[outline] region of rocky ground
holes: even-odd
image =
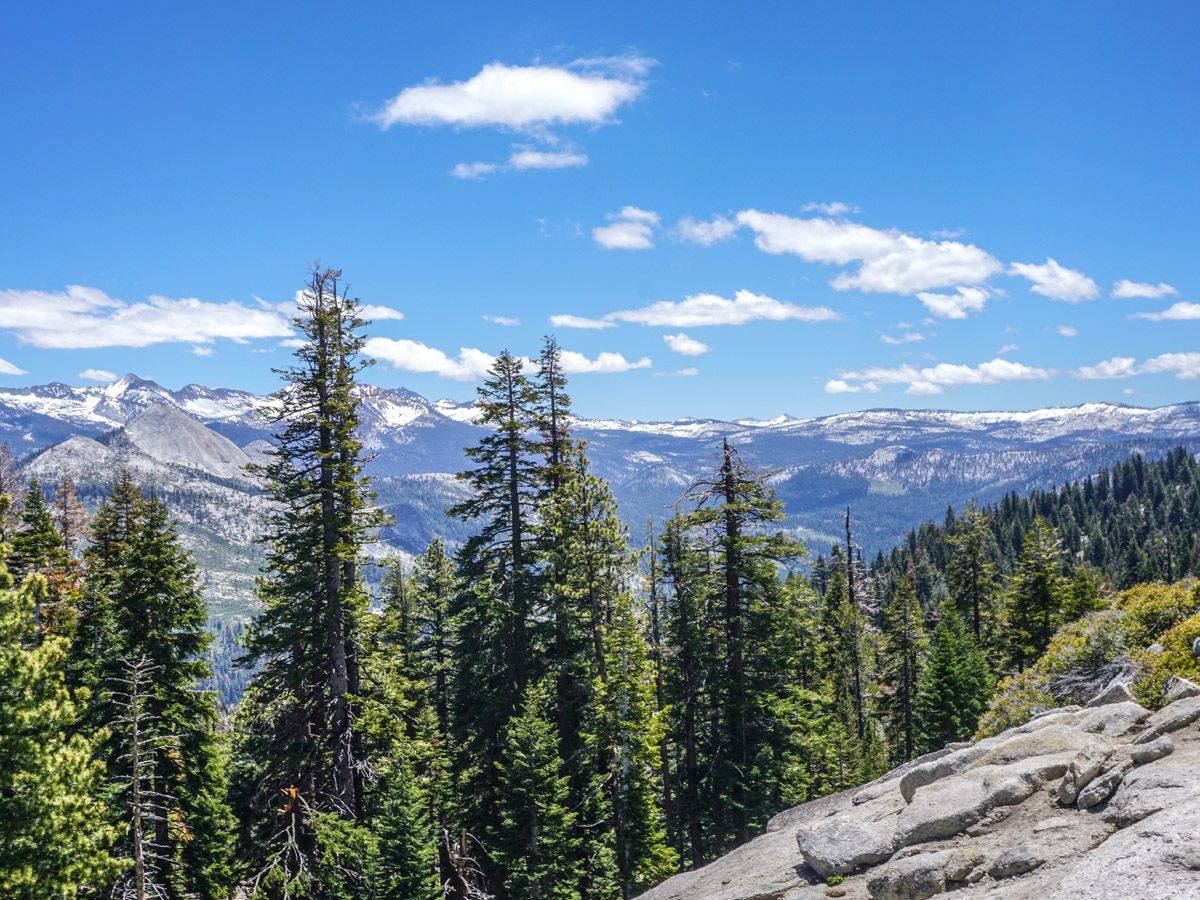
[[[1124,684],[1113,685],[1086,705],[1049,710],[1023,725],[974,743],[954,745],[906,764],[873,783],[792,809],[774,818],[763,835],[702,869],[678,875],[645,894],[643,900],[808,900],[837,896],[851,900],[922,900],[951,890],[963,896],[1028,900],[1082,898],[1087,900],[1200,899],[1200,686],[1176,677],[1167,685],[1169,704],[1153,713],[1132,700]]]

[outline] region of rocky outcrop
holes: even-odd
[[[1153,714],[1130,699],[1129,690],[1108,685],[1087,706],[1054,709],[999,735],[921,758],[866,786],[801,806],[775,817],[763,835],[704,868],[676,876],[644,895],[645,900],[808,900],[830,897],[870,900],[925,900],[951,890],[956,895],[1033,900],[1037,898],[1123,898],[1200,898],[1200,696],[1173,684],[1175,700]]]

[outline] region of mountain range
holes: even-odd
[[[596,472],[609,480],[636,541],[648,517],[663,518],[697,475],[716,465],[720,441],[728,438],[748,463],[764,470],[788,510],[787,527],[817,550],[836,540],[846,506],[853,508],[857,539],[868,556],[891,547],[913,526],[977,498],[981,502],[1082,477],[1136,451],[1153,458],[1178,445],[1200,451],[1200,403],[1192,402],[1151,409],[1104,402],[1020,412],[967,412],[879,409],[815,418],[784,416],[768,420],[687,419],[653,422],[575,418],[573,433],[586,442]],[[250,613],[252,581],[261,550],[255,543],[264,500],[243,467],[270,447],[269,398],[244,391],[191,385],[175,391],[128,374],[110,385],[79,387],[58,383],[22,388],[0,388],[0,439],[18,459],[21,473],[52,484],[64,470],[74,477],[86,502],[95,503],[118,468],[125,466],[169,503],[205,577],[215,618],[240,618]],[[363,384],[360,389],[363,440],[379,499],[396,521],[381,537],[378,553],[418,553],[435,533],[454,543],[466,537],[466,527],[442,512],[463,494],[453,474],[467,465],[463,450],[481,436],[474,405],[430,400],[410,391]]]

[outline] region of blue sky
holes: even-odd
[[[283,312],[313,258],[342,268],[361,300],[380,308],[370,332],[379,362],[371,381],[467,400],[478,372],[501,347],[531,354],[548,330],[571,352],[576,409],[590,415],[631,417],[816,415],[866,407],[1027,408],[1102,399],[1156,405],[1196,398],[1200,369],[1200,257],[1196,254],[1200,143],[1200,7],[1190,3],[828,4],[442,4],[417,12],[412,4],[119,4],[26,4],[7,8],[0,88],[0,370],[0,385],[85,380],[133,370],[173,387],[192,382],[268,391],[288,353]]]

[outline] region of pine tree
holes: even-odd
[[[386,779],[381,809],[377,815],[375,829],[378,838],[379,862],[373,896],[383,900],[442,900],[441,880],[437,868],[438,855],[435,829],[430,821],[426,798],[418,783],[416,772],[401,752],[394,761]]]
[[[479,532],[468,540],[458,556],[459,593],[452,608],[456,656],[452,682],[452,727],[468,830],[484,841],[499,818],[496,774],[508,722],[523,706],[526,686],[539,674],[540,650],[535,628],[540,616],[540,581],[536,541],[531,531],[537,505],[543,498],[546,480],[543,443],[538,439],[537,396],[518,359],[505,350],[496,359],[478,394],[479,423],[491,431],[466,452],[475,467],[458,475],[471,492],[467,499],[449,510],[450,514],[479,526]],[[502,882],[502,873],[491,873]]]
[[[782,506],[765,483],[765,479],[745,465],[726,439],[717,471],[694,482],[685,495],[696,507],[686,518],[687,528],[711,534],[709,547],[714,573],[721,585],[722,603],[721,617],[724,669],[720,676],[718,704],[722,742],[714,762],[717,793],[727,807],[729,842],[742,843],[750,838],[755,788],[755,759],[763,742],[761,698],[754,692],[746,624],[757,608],[767,604],[778,579],[777,567],[791,563],[805,554],[803,545],[779,532],[768,532],[766,528],[785,519]]]
[[[90,578],[105,595],[97,600],[106,611],[96,673],[102,680],[91,706],[91,719],[103,723],[111,732],[100,748],[111,777],[122,779],[128,793],[140,784],[156,799],[152,834],[146,839],[156,847],[158,882],[170,897],[222,898],[232,881],[229,834],[232,823],[226,803],[224,761],[217,739],[217,710],[213,694],[199,690],[200,683],[212,674],[207,652],[211,637],[206,627],[206,605],[193,563],[179,541],[163,501],[127,493],[127,486],[107,500],[96,520],[94,561]],[[146,750],[141,771],[129,771],[137,739]],[[128,503],[131,516],[114,515]],[[142,809],[142,805],[125,798],[131,809]]]
[[[118,862],[110,853],[117,833],[100,798],[104,766],[93,758],[94,747],[90,738],[74,733],[78,726],[78,702],[65,686],[64,668],[68,642],[58,635],[38,636],[33,629],[33,610],[39,593],[46,592],[45,580],[36,575],[18,588],[0,564],[0,896],[21,900],[75,897],[103,889],[116,874]]]
[[[618,870],[621,896],[627,900],[673,873],[679,861],[676,852],[667,845],[659,799],[658,750],[664,738],[661,719],[655,709],[653,671],[648,658],[646,644],[629,593],[621,593],[614,600],[609,623],[604,632],[605,673],[598,679],[592,740],[605,762],[603,782],[607,787],[609,820],[613,831],[613,852]]]
[[[886,732],[892,752],[892,761],[898,765],[916,755],[918,735],[916,699],[925,640],[921,611],[915,592],[915,573],[910,568],[910,576],[899,581],[895,586],[892,598],[884,608],[882,673],[889,690],[882,706],[887,717]]]
[[[521,710],[510,722],[498,765],[500,825],[497,851],[505,877],[503,897],[519,900],[572,900],[578,897],[579,874],[573,829],[576,814],[567,807],[567,778],[559,772],[559,759],[549,686],[542,681],[530,686]]]
[[[688,537],[682,517],[677,515],[667,522],[662,541],[664,577],[669,589],[664,598],[666,629],[665,642],[673,663],[666,672],[665,693],[669,708],[668,733],[674,757],[673,768],[676,773],[679,843],[676,848],[691,868],[697,868],[709,859],[710,843],[705,824],[710,818],[705,773],[712,723],[709,713],[713,680],[709,677],[716,665],[710,602],[715,586],[701,554]]]
[[[952,602],[947,602],[941,609],[925,667],[919,680],[915,705],[916,717],[919,724],[918,753],[924,753],[939,749],[948,743],[970,738],[991,693],[992,679],[986,658],[967,629]]]
[[[364,773],[370,768],[357,727],[356,699],[361,690],[359,623],[367,603],[358,566],[364,543],[381,521],[362,470],[362,449],[356,434],[358,423],[357,375],[368,362],[360,358],[363,342],[359,303],[340,284],[340,271],[314,268],[300,299],[295,325],[305,338],[291,367],[279,371],[286,384],[275,396],[276,443],[266,464],[256,467],[273,506],[266,518],[267,562],[257,590],[264,608],[248,635],[247,653],[261,665],[240,720],[238,778],[245,857],[261,866],[256,883],[270,894],[280,893],[291,881],[318,881],[308,889],[333,891],[366,875],[348,870],[323,888],[312,861],[328,858],[337,845],[352,859],[368,859],[367,839],[354,824],[364,813]],[[288,799],[281,814],[280,795]]]
[[[989,517],[972,502],[955,532],[947,538],[951,553],[948,577],[950,591],[955,600],[961,616],[969,623],[976,643],[982,647],[986,645],[985,629],[993,611],[996,571],[992,556],[993,539]]]
[[[1020,669],[1037,659],[1046,648],[1059,624],[1063,591],[1062,566],[1062,542],[1057,531],[1038,516],[1033,522],[1024,537],[1021,554],[1008,588],[1008,636],[1009,658],[1014,666]]]

